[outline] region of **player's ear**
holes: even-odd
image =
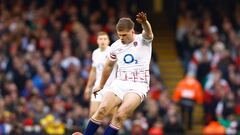
[[[132,34],[135,34],[135,32],[136,31],[132,30]]]

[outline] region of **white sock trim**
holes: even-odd
[[[110,124],[109,126],[114,129],[119,130],[120,128],[116,126],[111,123]]]
[[[96,120],[92,118],[90,118],[90,122],[91,121],[96,124],[100,125],[101,123],[101,121]]]

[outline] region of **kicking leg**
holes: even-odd
[[[104,117],[115,107],[119,105],[121,102],[120,98],[115,95],[114,93],[110,92],[106,92],[104,95],[103,100],[99,106],[96,112],[94,113],[89,122],[87,128],[84,133],[84,135],[93,135],[95,133]]]
[[[140,96],[138,94],[134,93],[128,93],[124,98],[122,102],[122,103],[118,109],[116,113],[113,117],[111,123],[107,129],[105,131],[104,135],[116,135],[118,131],[120,127],[121,129],[122,124],[134,111],[140,104],[142,100]]]

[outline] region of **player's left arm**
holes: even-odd
[[[153,35],[153,34],[152,30],[151,25],[147,19],[147,17],[146,13],[142,12],[141,12],[137,14],[136,17],[136,21],[141,24],[143,29],[142,34],[144,38],[148,40],[152,40],[154,36]]]
[[[113,61],[108,58],[107,57],[106,63],[105,61],[104,67],[101,78],[100,83],[97,87],[93,89],[93,93],[95,97],[96,96],[98,91],[102,90],[113,69],[116,61]]]

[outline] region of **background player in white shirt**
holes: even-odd
[[[112,83],[109,90],[104,94],[104,97],[99,107],[92,117],[88,124],[87,128],[84,133],[84,135],[92,135],[95,133],[104,117],[111,111],[114,107],[119,106],[118,110],[114,115],[109,126],[105,129],[104,135],[116,135],[123,122],[127,119],[140,104],[146,95],[149,88],[149,68],[151,56],[153,35],[150,23],[148,22],[146,14],[141,12],[136,15],[136,21],[141,24],[143,29],[142,34],[137,35],[134,31],[134,25],[133,21],[129,18],[122,18],[117,22],[116,28],[119,39],[112,44],[110,54],[105,64],[101,80],[99,86],[94,89],[94,94],[98,94],[98,92],[102,89],[111,73],[116,62],[118,66],[117,77]]]
[[[111,83],[114,78],[115,80],[116,74],[116,70],[114,69],[108,80],[104,86],[103,90],[101,90],[95,97],[92,93],[92,89],[99,85],[103,69],[104,64],[107,58],[110,51],[110,47],[109,46],[110,42],[108,34],[105,32],[99,32],[97,37],[97,41],[98,47],[97,49],[93,51],[92,56],[92,66],[90,71],[88,80],[84,93],[84,98],[88,101],[90,97],[90,111],[89,116],[91,117],[95,111],[96,111],[102,100],[105,90]]]

